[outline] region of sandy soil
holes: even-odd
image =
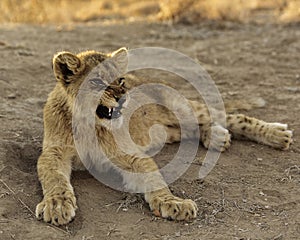
[[[133,23],[107,26],[95,23],[62,28],[47,26],[17,25],[0,25],[0,122],[0,239],[143,239],[268,239],[272,240],[291,239],[300,239],[300,166],[299,162],[300,146],[300,72],[299,68],[300,56],[300,32],[299,25],[282,26],[268,25],[242,25],[230,23],[218,23],[207,22],[196,26],[171,26],[159,24]],[[206,151],[201,147],[190,170],[170,187],[176,195],[195,199],[200,209],[199,217],[192,223],[172,222],[154,217],[147,206],[139,195],[130,195],[113,190],[98,182],[86,172],[75,172],[72,177],[79,206],[75,220],[66,226],[58,228],[36,220],[33,214],[36,204],[43,198],[36,172],[36,162],[41,150],[43,130],[42,109],[47,97],[55,83],[51,68],[51,59],[54,53],[61,50],[79,51],[89,49],[95,49],[107,52],[122,46],[133,48],[148,46],[168,47],[182,52],[201,62],[209,70],[225,99],[249,97],[263,97],[267,102],[267,106],[261,109],[253,110],[247,114],[269,121],[276,121],[286,123],[294,130],[295,142],[289,151],[281,151],[247,141],[235,141],[230,149],[221,155],[219,162],[210,174],[202,181],[197,180],[197,173]],[[178,145],[166,146],[156,159],[163,162],[168,160],[177,149]]]

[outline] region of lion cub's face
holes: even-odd
[[[101,96],[96,111],[96,115],[100,124],[108,128],[111,127],[112,120],[117,121],[120,117],[122,108],[126,100],[126,95],[125,78],[121,78],[117,79],[110,84],[106,80],[101,78],[97,75],[93,76],[89,75],[94,68],[100,63],[109,58],[126,52],[126,48],[122,48],[110,54],[104,54],[99,52],[91,51],[83,52],[76,55],[69,52],[61,52],[54,56],[53,61],[53,66],[54,74],[59,84],[61,84],[66,91],[70,103],[73,104],[82,83],[83,83],[87,76],[89,76],[89,84],[101,92]]]

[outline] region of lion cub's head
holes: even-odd
[[[116,57],[127,52],[126,48],[120,48],[120,49],[110,54],[106,54],[94,51],[90,51],[82,52],[78,54],[74,54],[70,52],[60,52],[53,57],[53,71],[59,85],[61,85],[66,92],[68,97],[68,103],[72,106],[83,82],[88,78],[89,83],[95,87],[103,91],[96,110],[96,114],[100,122],[105,126],[107,126],[111,120],[119,118],[121,115],[121,110],[126,100],[125,94],[126,92],[125,82],[123,77],[116,79],[109,84],[108,81],[98,74],[93,74],[92,70],[100,65],[99,64],[110,58]]]

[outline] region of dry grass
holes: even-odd
[[[0,18],[0,22],[27,23],[53,23],[57,24],[75,22],[83,22],[93,20],[135,20],[137,19],[170,21],[174,23],[189,23],[194,24],[206,19],[235,21],[244,22],[256,20],[256,13],[260,11],[264,11],[270,16],[272,20],[282,22],[300,22],[300,0],[122,0],[118,1],[102,0],[1,0],[0,5],[1,13]]]
[[[294,1],[289,1],[284,8],[279,17],[279,20],[282,22],[300,22],[300,1],[298,0],[292,0]]]
[[[146,17],[150,15],[159,13],[159,5],[157,0],[146,0],[142,1],[132,0],[112,1],[108,0],[0,0],[0,7],[1,11],[0,18],[0,22],[27,23],[35,23],[39,24],[46,23],[53,23],[57,24],[75,22],[83,22],[97,19],[106,20],[130,19],[131,18]]]
[[[240,20],[245,17],[248,11],[249,7],[249,1],[232,0],[228,1],[224,0],[186,0],[166,0],[161,2],[161,11],[158,16],[160,20],[171,20],[172,22],[189,23],[195,23],[201,21],[205,19],[222,20],[233,20],[235,21]]]
[[[160,2],[161,10],[157,18],[163,20],[169,20],[173,22],[188,23],[196,23],[206,19],[236,21],[242,22],[255,21],[256,12],[265,11],[265,15],[269,15],[269,19],[281,22],[300,22],[300,0],[164,0]]]

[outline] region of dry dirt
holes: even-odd
[[[0,32],[0,122],[0,239],[76,239],[80,240],[95,239],[265,239],[275,240],[289,239],[299,239],[300,233],[300,125],[299,120],[300,114],[300,25],[263,25],[208,22],[193,26],[173,26],[151,23],[139,23],[106,25],[95,23],[58,28],[52,26],[14,25],[0,25]],[[55,83],[51,68],[51,59],[54,53],[62,50],[77,51],[92,49],[108,52],[124,45],[131,49],[139,47],[158,46],[174,49],[200,61],[211,74],[225,99],[261,97],[267,101],[266,107],[250,111],[248,114],[265,120],[287,123],[294,131],[295,141],[290,150],[280,151],[248,141],[234,141],[230,149],[222,154],[216,167],[203,181],[197,180],[197,173],[205,154],[205,149],[200,147],[196,158],[189,171],[170,187],[177,196],[185,196],[196,200],[200,210],[198,218],[191,223],[173,222],[154,217],[147,206],[139,195],[131,195],[113,190],[98,182],[86,172],[75,172],[72,176],[79,207],[75,220],[66,226],[58,228],[36,220],[33,214],[36,205],[42,198],[42,192],[36,175],[36,163],[41,150],[43,130],[42,109],[47,97]],[[165,162],[177,150],[178,144],[165,147],[155,160]],[[153,76],[147,72],[146,77]]]

